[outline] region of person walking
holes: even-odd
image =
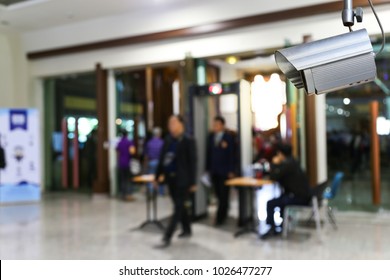
[[[118,155],[119,182],[120,190],[120,194],[123,199],[129,201],[134,201],[132,186],[131,181],[130,163],[131,157],[136,153],[135,147],[133,141],[129,140],[127,131],[121,131],[121,138],[116,148]]]
[[[192,233],[190,219],[189,215],[185,206],[185,203],[189,198],[190,193],[196,190],[196,170],[197,162],[196,145],[195,140],[185,135],[185,128],[184,119],[179,115],[174,115],[169,118],[168,125],[169,134],[165,140],[155,175],[156,180],[154,183],[156,189],[160,182],[159,180],[163,174],[165,182],[169,186],[169,191],[173,204],[173,214],[163,237],[161,244],[155,247],[161,249],[170,246],[171,240],[178,223],[180,222],[182,226],[182,231],[178,237],[183,238],[191,237]]]

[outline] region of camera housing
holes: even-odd
[[[371,42],[366,29],[362,29],[344,34],[279,50],[275,52],[275,59],[277,64],[280,69],[293,84],[298,88],[304,88],[308,95],[327,93],[338,90],[373,81],[376,76],[375,54],[372,47]]]

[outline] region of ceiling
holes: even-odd
[[[129,13],[135,13],[144,12],[152,10],[159,10],[166,9],[170,7],[177,7],[188,4],[192,0],[144,0],[140,1],[134,0],[112,0],[108,1],[100,0],[30,0],[19,4],[3,7],[0,11],[0,21],[5,22],[6,24],[22,30],[31,30],[60,25],[118,14]],[[207,0],[198,0],[200,2]]]
[[[247,58],[244,56],[237,55],[238,61],[233,64],[228,64],[224,58],[219,58],[209,59],[207,63],[220,67],[229,67],[229,68],[242,71],[246,73],[253,73],[258,74],[259,72],[264,73],[278,72],[278,68],[275,62],[274,57],[271,53],[270,55],[253,56],[249,58]]]
[[[261,5],[262,0],[243,0],[239,1],[235,0],[0,0],[0,24],[21,31],[29,31],[95,19],[108,17],[122,14],[151,16],[153,14],[184,9],[189,10],[202,7],[201,11],[205,13],[211,13],[220,16],[219,11],[229,17],[230,10],[234,16],[242,11],[247,14],[278,10],[301,6],[312,5],[317,3],[332,2],[336,0],[282,0],[267,2],[267,6]],[[185,15],[181,18],[177,19],[181,21],[185,20]],[[9,6],[3,5],[12,3]]]
[[[177,8],[189,4],[194,1],[188,0],[110,0],[26,0],[22,1],[12,0],[0,0],[0,21],[19,30],[32,30],[67,24],[74,22],[104,17],[112,15],[128,13],[135,13],[151,11],[161,11],[165,9]],[[9,2],[22,2],[7,6],[1,5]],[[195,2],[207,2],[207,0],[198,0]]]

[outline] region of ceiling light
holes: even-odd
[[[344,105],[349,105],[351,102],[350,98],[344,98],[343,101]]]
[[[233,65],[237,63],[238,62],[238,58],[235,56],[229,56],[226,58],[226,62],[229,64]]]

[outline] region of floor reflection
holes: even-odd
[[[160,242],[162,233],[153,229],[135,230],[145,219],[145,201],[143,195],[139,194],[135,203],[128,203],[104,197],[70,194],[57,194],[46,197],[38,204],[0,207],[0,259],[7,259],[390,259],[390,243],[385,236],[390,236],[390,212],[384,209],[378,212],[336,211],[336,217],[340,228],[336,231],[329,227],[325,235],[325,241],[322,245],[317,240],[314,228],[300,227],[285,240],[277,238],[265,241],[260,241],[254,233],[234,238],[233,234],[236,230],[237,202],[233,193],[229,221],[225,227],[215,228],[212,224],[214,219],[215,205],[211,206],[209,218],[195,223],[193,228],[194,234],[190,240],[173,239],[172,246],[167,250],[157,250],[152,247]],[[168,218],[172,207],[167,196],[158,200],[159,217]],[[352,186],[347,185],[338,198],[340,203],[345,199]],[[365,184],[359,183],[363,189]]]

